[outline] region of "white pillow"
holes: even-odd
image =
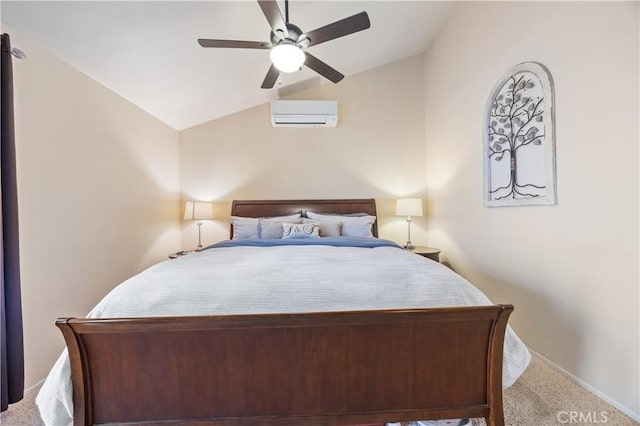
[[[319,237],[319,226],[314,223],[301,224],[289,223],[282,223],[283,234],[282,239],[294,239],[315,238]]]
[[[371,215],[359,216],[331,215],[314,213],[307,210],[306,215],[319,223],[340,221],[342,223],[341,236],[368,237],[374,237],[372,233],[372,225],[375,223],[376,217]]]
[[[302,223],[316,223],[319,227],[319,237],[336,237],[341,235],[342,222],[335,220],[318,220],[306,218],[302,218]]]
[[[233,231],[232,240],[259,239],[259,218],[249,218],[243,217],[231,216],[230,221],[233,226]]]
[[[300,222],[301,218],[301,214],[296,214],[292,215],[273,217],[253,218],[234,216],[230,216],[230,221],[233,226],[233,232],[232,239],[234,240],[249,239],[256,239],[260,238],[260,220],[271,222]]]
[[[280,222],[271,221],[260,219],[259,223],[260,229],[260,239],[282,239],[283,233],[282,223]]]
[[[373,238],[372,227],[376,219],[369,219],[363,218],[366,220],[352,221],[345,221],[342,223],[341,236],[365,237],[369,237]]]

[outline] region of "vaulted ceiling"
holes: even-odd
[[[274,89],[264,90],[260,86],[270,65],[269,50],[201,48],[195,40],[202,38],[269,41],[270,26],[256,1],[203,1],[199,2],[151,1],[41,1],[4,1],[0,2],[0,14],[3,24],[29,38],[43,48],[174,128],[180,130],[272,100],[297,88],[318,84],[333,84],[307,68],[291,74],[282,74]],[[423,52],[448,16],[454,6],[454,2],[413,1],[321,1],[291,0],[289,4],[290,21],[306,32],[363,11],[368,13],[372,28],[309,48],[309,52],[344,74],[348,80],[350,75]],[[278,3],[284,15],[284,1]]]

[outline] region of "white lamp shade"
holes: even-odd
[[[187,201],[185,207],[184,220],[210,220],[214,218],[213,213],[213,203],[209,202]]]
[[[305,60],[305,56],[300,48],[293,44],[280,44],[271,49],[270,58],[274,66],[280,71],[286,73],[291,73],[299,70]]]
[[[396,203],[396,215],[401,216],[423,216],[422,199],[416,198],[410,198],[406,199],[398,199]]]

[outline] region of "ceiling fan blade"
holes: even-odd
[[[275,0],[258,0],[259,5],[271,27],[274,34],[283,39],[289,36],[285,21],[279,8]]]
[[[228,48],[237,48],[260,49],[270,49],[273,47],[271,43],[265,42],[248,41],[230,40],[202,39],[198,39],[198,43],[203,47]]]
[[[309,39],[309,46],[312,46],[341,37],[370,28],[370,21],[367,12],[362,12],[316,29],[301,35],[299,39],[301,40],[305,38]]]
[[[265,89],[269,89],[273,88],[279,76],[280,72],[276,67],[272,64],[267,73],[263,82],[261,86],[261,88]]]
[[[305,65],[331,81],[337,83],[343,79],[344,75],[309,53],[305,51]]]

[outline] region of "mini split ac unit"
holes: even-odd
[[[336,127],[337,123],[337,101],[271,101],[271,122],[273,127]]]

